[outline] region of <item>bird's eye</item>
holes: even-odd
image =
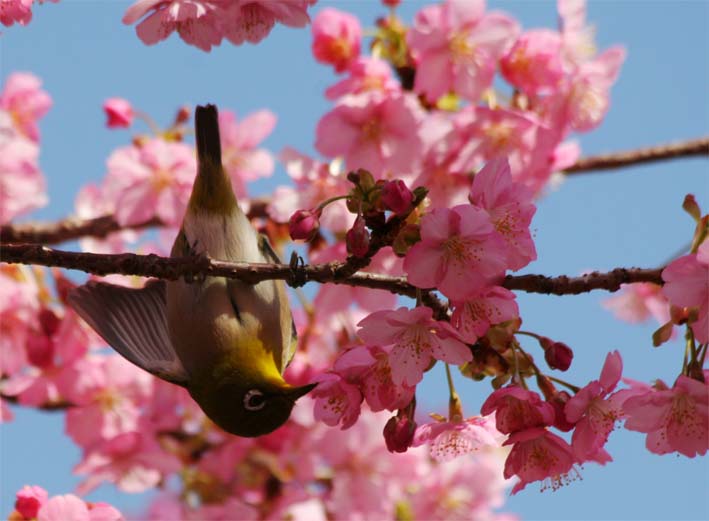
[[[250,389],[244,396],[243,404],[246,410],[253,411],[257,411],[263,408],[266,404],[266,400],[262,392],[257,389]]]

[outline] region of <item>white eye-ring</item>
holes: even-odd
[[[256,389],[251,389],[244,395],[243,404],[246,409],[250,411],[257,411],[261,409],[266,405],[266,401],[264,395],[260,390]]]

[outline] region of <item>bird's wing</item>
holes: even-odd
[[[287,313],[291,316],[285,319],[291,321],[291,333],[290,340],[284,346],[282,360],[282,370],[285,371],[285,369],[290,363],[295,353],[298,343],[298,339],[296,327],[290,311],[288,304],[288,298],[286,291],[285,285],[282,281],[278,286],[278,290],[281,294],[281,302],[287,305],[285,309],[281,308],[281,313]],[[278,264],[282,264],[281,260],[270,244],[269,240],[265,235],[261,234],[259,240],[259,249],[266,260]]]
[[[142,288],[129,288],[101,282],[92,281],[72,291],[69,296],[69,303],[84,320],[112,347],[120,354],[135,365],[165,380],[185,387],[188,382],[188,376],[171,343],[168,331],[166,315],[166,283],[162,281],[150,281]]]

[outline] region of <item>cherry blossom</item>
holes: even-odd
[[[36,518],[39,510],[48,500],[48,492],[39,486],[32,486],[26,485],[16,494],[15,509],[23,518],[28,519]]]
[[[536,427],[512,433],[503,445],[513,445],[505,463],[504,478],[519,477],[519,482],[512,488],[512,495],[525,488],[528,483],[541,480],[545,481],[543,488],[557,489],[575,478],[571,472],[574,468],[575,458],[571,447],[563,439],[544,428]]]
[[[307,10],[309,6],[314,4],[317,0],[270,0],[266,1],[252,0],[246,0],[239,2],[233,2],[226,8],[222,22],[222,28],[224,32],[224,36],[234,44],[239,45],[247,41],[253,44],[257,43],[266,38],[277,21],[289,27],[305,27],[310,20]]]
[[[126,225],[143,222],[153,217],[158,217],[168,224],[179,225],[186,207],[196,171],[195,155],[192,148],[182,143],[170,142],[158,138],[151,139],[139,146],[122,147],[112,153],[107,162],[108,171],[105,182],[105,195],[115,201],[116,208],[115,217],[120,224]]]
[[[385,346],[392,345],[389,357],[392,379],[395,385],[403,385],[414,386],[420,382],[433,358],[458,365],[472,359],[472,354],[468,347],[459,340],[455,331],[447,322],[433,321],[431,308],[419,307],[412,309],[401,307],[396,310],[380,311],[371,314],[359,323],[358,335],[367,343]]]
[[[706,383],[695,380],[684,375],[680,375],[671,389],[660,381],[653,387],[646,386],[644,390],[636,390],[633,396],[628,397],[621,405],[627,417],[625,424],[626,429],[647,433],[646,446],[649,451],[658,454],[678,452],[688,457],[705,454],[709,448],[709,390]]]
[[[619,293],[603,301],[603,307],[612,311],[617,318],[632,323],[643,322],[651,316],[660,324],[666,324],[670,319],[669,304],[667,299],[664,295],[662,287],[656,284],[648,283],[637,283],[633,284],[623,284]]]
[[[344,72],[358,56],[360,51],[361,31],[359,20],[351,14],[332,8],[324,8],[318,13],[313,22],[312,27],[313,39],[312,48],[314,56],[319,62],[332,65],[338,73]]]
[[[417,287],[426,288],[437,287],[450,298],[459,301],[470,297],[503,273],[506,267],[506,246],[503,240],[497,235],[486,211],[470,205],[459,205],[450,209],[438,207],[421,219],[421,240],[410,249],[404,261],[404,267],[409,282]]]
[[[0,23],[6,26],[12,26],[15,22],[21,25],[25,25],[31,21],[32,17],[32,13],[31,8],[34,0],[9,0],[3,2],[0,6]]]
[[[340,97],[349,94],[360,94],[368,92],[378,92],[383,94],[401,92],[401,87],[399,82],[395,80],[392,74],[391,68],[388,63],[380,59],[365,56],[361,56],[350,64],[347,73],[349,76],[328,88],[325,93],[326,97],[331,100],[335,100]]]
[[[549,403],[541,400],[539,394],[516,385],[511,385],[494,391],[486,400],[481,407],[481,414],[488,416],[494,412],[496,429],[500,432],[507,434],[511,434],[529,429],[548,426],[552,424],[555,416],[554,409]]]
[[[482,289],[475,295],[463,301],[456,302],[452,317],[451,322],[465,341],[470,343],[474,343],[487,332],[491,326],[507,321],[519,316],[519,310],[513,293],[506,289],[498,286],[490,286]]]
[[[413,446],[428,444],[432,458],[440,462],[446,462],[464,455],[487,448],[499,447],[502,441],[502,437],[495,427],[494,417],[484,417],[476,416],[464,420],[459,418],[447,422],[441,421],[424,424],[418,427],[414,439]]]
[[[681,307],[698,307],[698,319],[690,324],[696,338],[701,344],[709,343],[709,241],[705,240],[699,247],[697,253],[683,256],[670,263],[662,272],[662,277],[665,282],[662,292],[672,304]]]
[[[473,102],[478,101],[483,91],[491,85],[497,61],[504,53],[519,31],[518,23],[502,13],[485,13],[485,0],[448,0],[442,4],[425,7],[416,14],[413,26],[406,37],[417,68],[414,90],[425,95],[431,102],[452,91]]]
[[[15,129],[33,142],[39,142],[39,132],[37,121],[45,115],[52,106],[52,100],[48,93],[41,89],[42,82],[38,77],[30,73],[22,72],[15,72],[8,76],[0,96],[0,109],[10,114]]]
[[[316,131],[316,147],[321,154],[331,157],[342,155],[349,170],[363,168],[369,170],[376,178],[388,172],[396,174],[409,172],[416,166],[418,159],[416,151],[420,149],[421,143],[418,127],[423,115],[421,107],[413,95],[392,93],[385,95],[377,93],[358,94],[341,97],[334,109],[323,116],[318,123]]]
[[[552,92],[557,89],[564,75],[564,71],[562,59],[562,39],[559,33],[545,29],[526,31],[517,40],[507,54],[500,62],[502,74],[512,85],[526,93],[532,95]]]
[[[342,423],[341,428],[346,429],[355,424],[360,413],[360,405],[362,401],[362,395],[357,387],[348,383],[338,375],[334,373],[328,373],[322,375],[318,380],[318,385],[310,394],[315,400],[314,418],[331,426]]]
[[[28,362],[25,346],[32,331],[38,329],[39,295],[39,289],[35,281],[33,274],[29,268],[16,266],[1,265],[0,273],[0,374],[7,376],[13,375],[22,369]]]
[[[112,506],[106,503],[98,502],[87,503],[80,498],[72,494],[49,497],[47,491],[38,486],[31,486],[25,485],[16,495],[15,509],[8,517],[13,521],[29,520],[46,521],[64,521],[70,519],[74,521],[122,521],[125,519],[120,512]]]

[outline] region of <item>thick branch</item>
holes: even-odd
[[[175,280],[182,277],[189,279],[196,276],[205,275],[238,279],[251,284],[270,279],[281,279],[293,284],[308,282],[331,283],[385,290],[405,296],[415,297],[417,290],[402,277],[387,276],[373,273],[359,272],[343,277],[341,272],[348,264],[340,262],[304,266],[296,268],[280,264],[263,264],[235,263],[213,260],[203,257],[177,258],[166,258],[155,255],[78,253],[51,249],[40,245],[3,245],[0,249],[0,261],[8,263],[32,264],[78,270],[99,275],[114,273]],[[619,268],[607,273],[596,272],[578,277],[548,277],[540,275],[507,275],[501,285],[509,289],[537,293],[561,295],[582,293],[597,289],[616,291],[623,284],[638,282],[651,282],[662,285],[661,269]]]
[[[613,169],[650,162],[696,156],[701,157],[709,157],[709,138],[700,138],[676,143],[661,145],[621,152],[587,157],[579,159],[575,164],[563,171],[566,175],[571,175],[591,171]]]

